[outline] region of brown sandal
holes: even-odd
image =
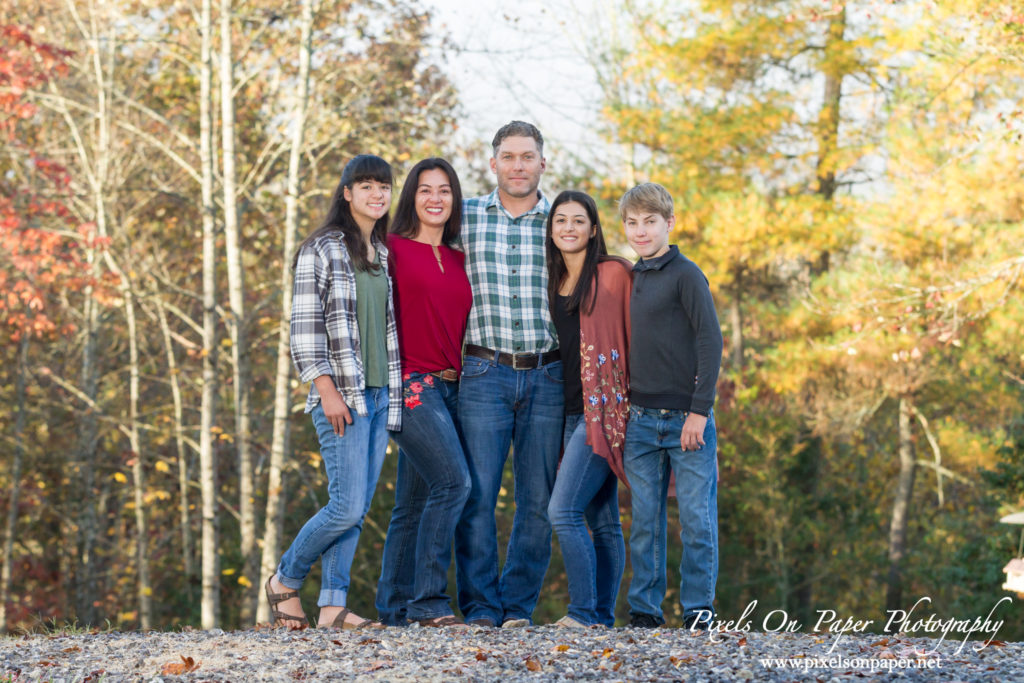
[[[377,630],[386,628],[379,622],[368,619],[364,619],[360,622],[353,624],[347,622],[346,617],[350,614],[355,614],[346,608],[343,608],[327,628],[331,628],[345,630],[356,630],[360,629]]]
[[[414,620],[422,627],[434,628],[451,627],[462,629],[467,629],[470,627],[457,617],[453,615],[446,615],[438,617]]]
[[[291,630],[301,630],[307,628],[309,624],[304,612],[302,616],[291,615],[278,610],[277,605],[285,601],[299,596],[298,591],[292,590],[282,593],[276,593],[272,592],[271,585],[272,575],[267,581],[265,585],[265,593],[275,621],[275,625],[282,626],[286,626]],[[293,622],[293,624],[283,623],[281,622]]]

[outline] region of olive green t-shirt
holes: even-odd
[[[357,315],[361,353],[366,387],[388,387],[388,365],[386,331],[386,319],[388,295],[388,282],[383,268],[377,267],[366,271],[356,270],[356,285]],[[379,252],[375,257],[374,263],[379,265]]]

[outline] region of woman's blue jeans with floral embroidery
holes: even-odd
[[[409,373],[403,383],[405,402],[402,415],[402,430],[391,434],[400,448],[395,503],[384,546],[381,574],[377,589],[376,604],[381,622],[387,625],[404,625],[407,620],[430,619],[453,614],[450,599],[446,593],[454,532],[470,490],[470,479],[457,416],[458,382],[446,382],[429,374]]]
[[[605,459],[595,454],[586,441],[586,424],[583,414],[566,415],[564,434],[564,452],[548,508],[548,515],[559,542],[567,574],[570,603],[567,610],[569,616],[586,625],[601,624],[611,627],[615,621],[614,610],[625,563],[625,548],[618,507],[618,480]]]
[[[369,509],[386,453],[388,438],[386,427],[388,408],[388,388],[367,388],[364,393],[369,414],[364,417],[351,410],[352,424],[346,426],[343,437],[336,435],[319,402],[311,413],[320,443],[320,452],[328,479],[328,502],[301,529],[282,559],[277,572],[278,580],[288,588],[298,590],[318,557],[322,559],[322,581],[318,606],[345,606],[350,584],[350,572],[364,517]]]

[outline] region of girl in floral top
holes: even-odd
[[[554,199],[547,223],[547,247],[549,300],[562,354],[566,418],[563,456],[547,513],[560,542],[568,578],[570,601],[567,615],[556,624],[571,627],[614,624],[614,607],[625,563],[625,548],[619,517],[617,489],[619,479],[625,480],[621,461],[628,410],[628,356],[630,321],[631,264],[624,259],[608,256],[594,199],[582,192],[567,190]]]

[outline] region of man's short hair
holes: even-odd
[[[543,157],[543,136],[537,127],[530,123],[517,120],[513,120],[499,129],[492,140],[493,153],[496,158],[501,142],[508,137],[528,137],[533,138],[536,142],[540,153]]]
[[[619,208],[620,216],[624,221],[629,213],[651,213],[660,215],[667,220],[673,216],[674,210],[673,199],[667,190],[659,184],[648,182],[636,186],[626,192],[619,201]]]

